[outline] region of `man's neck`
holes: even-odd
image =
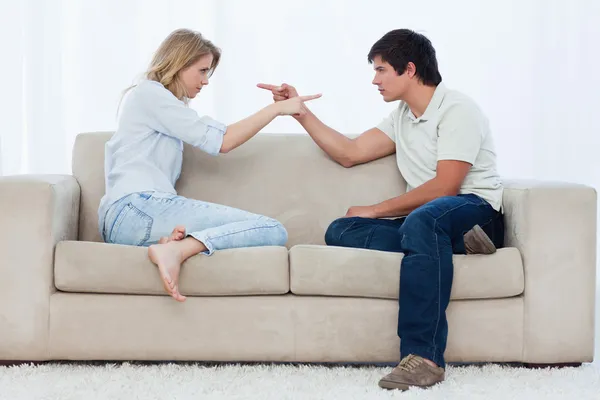
[[[403,100],[405,101],[416,118],[418,118],[422,116],[427,108],[431,100],[436,89],[436,86],[428,86],[418,83]]]

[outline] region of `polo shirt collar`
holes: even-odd
[[[407,114],[410,120],[416,123],[429,120],[436,113],[440,107],[444,97],[447,91],[447,89],[444,83],[440,82],[436,88],[432,97],[424,113],[421,117],[417,118],[414,116],[413,112],[409,109]]]

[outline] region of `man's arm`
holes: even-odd
[[[467,104],[457,104],[448,110],[438,126],[438,147],[436,176],[432,179],[402,195],[371,206],[351,207],[345,216],[360,216],[374,218],[397,217],[407,215],[417,208],[439,197],[457,195],[467,174],[474,163],[480,150],[484,131],[488,129],[486,120],[477,108]]]
[[[369,162],[389,155],[395,153],[395,144],[387,135],[377,128],[372,128],[364,132],[356,138],[351,139],[331,128],[318,119],[310,110],[307,110],[306,115],[295,117],[320,148],[327,153],[330,157],[341,165],[347,168],[360,164]]]
[[[316,117],[305,105],[304,114],[294,116],[320,148],[330,157],[344,167],[349,167],[375,160],[394,153],[395,149],[395,143],[383,132],[377,128],[368,129],[355,139],[349,138],[328,126]],[[275,102],[298,96],[297,92],[293,86],[285,84],[278,86],[258,83],[258,87],[269,90],[273,93]]]
[[[453,196],[457,195],[464,179],[471,167],[470,163],[452,160],[443,160],[438,162],[436,177],[428,181],[422,185],[402,195],[371,206],[363,207],[351,207],[345,216],[363,216],[371,218],[381,218],[406,216],[415,209],[437,198],[445,196]]]

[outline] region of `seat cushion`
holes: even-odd
[[[165,294],[156,266],[148,259],[148,248],[92,242],[70,241],[63,241],[58,243],[55,256],[55,284],[58,290],[69,292],[117,293],[121,294]],[[198,296],[280,294],[289,293],[289,279],[288,250],[284,247],[255,247],[225,250],[217,252],[210,256],[200,255],[189,258],[182,266],[180,277],[180,291],[183,295]]]
[[[392,299],[397,299],[399,295],[400,264],[403,257],[402,253],[385,252],[373,250],[314,245],[298,245],[290,248],[290,284],[292,293],[302,295],[316,295],[362,297]],[[520,295],[524,289],[524,273],[520,254],[517,248],[504,248],[491,255],[453,255],[453,261],[455,266],[451,300],[503,298]]]

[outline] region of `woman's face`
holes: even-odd
[[[185,88],[188,98],[193,99],[200,92],[203,86],[208,85],[208,77],[213,60],[212,54],[208,54],[203,56],[196,62],[187,68],[180,71],[180,78]]]

